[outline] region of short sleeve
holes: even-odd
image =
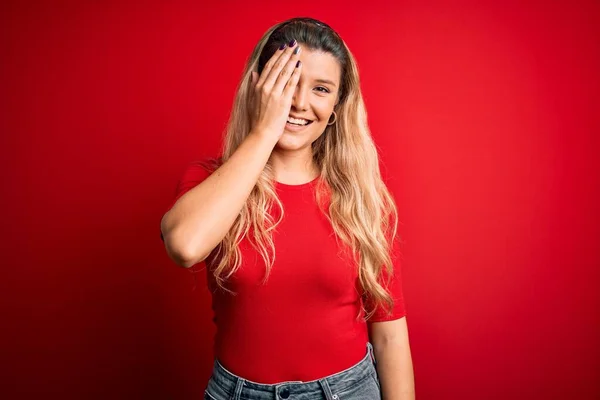
[[[389,292],[393,299],[394,304],[389,315],[386,304],[378,304],[373,314],[368,320],[368,323],[389,321],[399,319],[406,315],[406,311],[402,284],[400,254],[400,248],[397,240],[396,240],[392,249],[392,254],[393,274],[388,284],[386,284],[389,274],[386,269],[383,270],[380,282]],[[366,303],[367,310],[373,310],[374,302],[367,300]]]
[[[169,206],[165,211],[169,211],[182,196],[190,190],[205,180],[209,176],[211,175],[210,168],[206,161],[196,161],[189,164],[184,171],[176,186],[174,194]],[[161,231],[161,240],[165,240]]]

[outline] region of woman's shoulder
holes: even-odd
[[[181,181],[196,181],[200,178],[204,179],[211,174],[222,165],[222,157],[202,157],[189,162],[186,166],[181,177]]]
[[[176,198],[178,198],[186,192],[203,181],[215,171],[221,164],[221,158],[213,158],[203,157],[205,158],[200,158],[187,163],[179,177],[176,188]]]
[[[222,165],[222,157],[201,157],[196,159],[189,162],[188,164],[188,168],[202,168],[209,172],[213,172]]]

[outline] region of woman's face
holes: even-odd
[[[336,58],[329,53],[310,50],[301,44],[302,49],[300,55],[300,60],[302,64],[302,69],[298,84],[292,100],[292,104],[289,116],[312,121],[309,125],[303,126],[292,125],[287,123],[283,134],[277,144],[281,149],[290,150],[297,150],[307,148],[323,133],[331,116],[337,102],[341,77],[341,68]]]

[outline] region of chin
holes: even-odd
[[[310,147],[311,143],[304,135],[300,136],[293,132],[284,131],[283,135],[279,139],[275,147],[282,150],[291,151],[301,150],[306,147]]]

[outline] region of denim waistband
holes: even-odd
[[[366,342],[367,353],[363,359],[353,366],[340,372],[315,380],[306,382],[300,381],[289,381],[272,384],[266,384],[258,383],[245,379],[234,374],[225,369],[217,359],[214,362],[213,374],[211,380],[221,388],[232,399],[238,400],[243,390],[243,398],[252,398],[267,394],[280,394],[285,391],[287,396],[301,393],[307,395],[326,392],[328,398],[336,399],[338,397],[330,394],[337,392],[343,391],[373,374],[375,370],[375,360],[372,343]]]

